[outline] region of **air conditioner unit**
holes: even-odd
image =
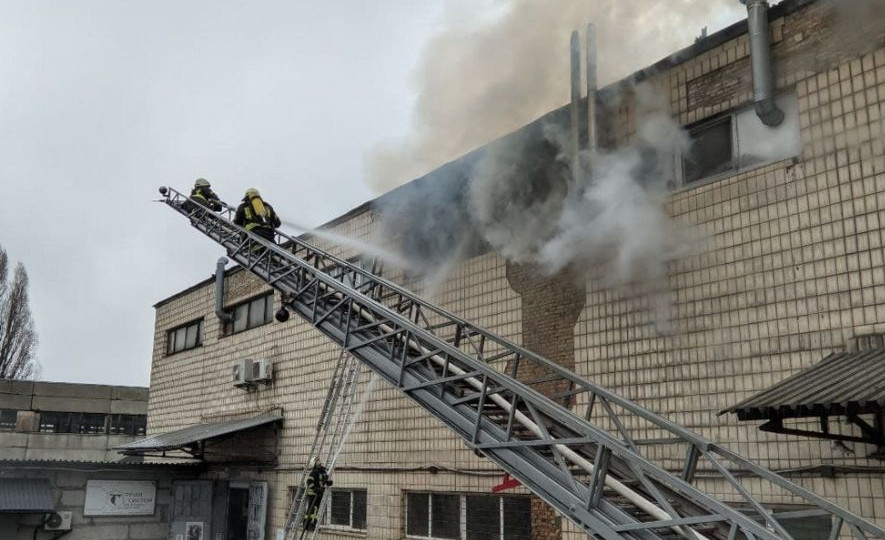
[[[232,365],[232,382],[234,386],[239,387],[249,386],[252,381],[252,372],[253,374],[252,361],[249,359],[242,359],[244,360],[239,360]]]
[[[267,383],[272,380],[272,361],[268,359],[257,359],[252,361],[252,382],[258,382]]]
[[[48,515],[44,523],[44,529],[47,531],[66,531],[71,530],[72,518],[72,511],[62,511],[60,512],[54,512]]]

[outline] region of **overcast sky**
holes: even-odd
[[[187,190],[197,176],[207,177],[222,198],[235,203],[246,187],[257,187],[284,217],[310,224],[323,223],[374,196],[364,181],[363,157],[379,143],[408,133],[415,92],[412,77],[424,44],[445,25],[444,0],[308,1],[97,1],[0,0],[0,185],[4,202],[0,217],[0,242],[13,260],[24,262],[31,278],[32,309],[40,339],[38,354],[44,380],[134,385],[149,384],[155,302],[210,276],[222,251],[168,209],[154,202],[160,184]],[[710,24],[717,28],[742,16],[739,9],[727,11]],[[501,1],[477,0],[477,5],[500,10]]]

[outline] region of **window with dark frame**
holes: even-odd
[[[145,435],[146,431],[146,415],[118,414],[109,415],[109,422],[108,433],[112,435],[129,435],[138,436]]]
[[[505,496],[478,494],[470,494],[406,493],[406,535],[411,537],[459,540],[531,540],[531,498],[524,496]]]
[[[690,130],[689,134],[691,141],[690,149],[684,159],[684,181],[686,185],[705,178],[731,170],[735,167],[733,156],[732,121],[729,115],[714,122]]]
[[[229,335],[238,333],[270,322],[273,317],[273,293],[267,293],[233,306],[227,309],[233,314],[234,322],[227,322],[224,326],[224,334]]]
[[[193,349],[202,345],[203,325],[203,318],[172,329],[167,332],[167,355],[174,354],[183,351]]]
[[[336,489],[331,492],[330,510],[326,515],[326,520],[329,525],[363,531],[366,530],[367,512],[367,490],[363,489]]]
[[[17,410],[10,410],[4,409],[0,411],[0,431],[15,431],[17,422]]]
[[[690,148],[682,160],[682,185],[688,186],[697,182],[752,168],[795,157],[801,154],[802,146],[800,131],[798,98],[795,92],[785,92],[776,97],[777,106],[785,112],[784,121],[777,126],[767,126],[760,121],[753,106],[747,106],[688,128],[691,144]]]
[[[99,413],[88,413],[44,411],[40,413],[40,432],[49,433],[92,434],[104,434],[106,431],[106,415]]]

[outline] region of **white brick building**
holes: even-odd
[[[776,136],[755,133],[747,24],[738,23],[601,92],[600,129],[603,147],[616,148],[635,138],[639,117],[648,112],[637,97],[639,86],[665,97],[666,112],[689,130],[704,159],[678,158],[667,209],[672,218],[704,231],[709,248],[668,264],[673,330],[661,333],[656,327],[648,296],[630,287],[606,287],[602,265],[589,268],[581,283],[564,274],[548,277],[482,249],[455,268],[433,298],[444,308],[543,355],[772,469],[866,518],[885,525],[885,470],[871,454],[877,446],[849,441],[855,454],[846,455],[827,440],[766,432],[723,411],[835,352],[850,350],[865,336],[885,334],[885,268],[882,249],[885,226],[885,19],[875,19],[846,37],[832,1],[785,0],[771,10],[770,21],[778,101],[788,116]],[[207,280],[157,303],[148,431],[157,434],[202,424],[263,416],[282,417],[257,429],[269,459],[211,465],[205,478],[245,486],[267,481],[266,539],[283,526],[291,487],[302,469],[337,354],[336,346],[296,316],[282,324],[271,319],[280,302],[270,289],[244,271],[229,270],[223,304],[246,317],[226,326],[215,315],[214,279]],[[498,469],[466,448],[435,419],[381,383],[371,393],[342,453],[335,475],[335,489],[342,493],[335,520],[349,524],[327,528],[322,537],[401,538],[407,536],[474,538],[471,509],[494,501],[469,497],[486,494],[502,480]],[[397,212],[416,229],[402,228],[389,242],[435,252],[454,248],[450,236],[464,234],[460,224],[422,236],[420,221],[449,204],[455,222],[462,200],[439,198],[435,182],[464,183],[479,156],[472,154],[334,220],[328,227],[338,233],[369,240],[379,230],[382,212]],[[504,537],[561,538],[572,527],[517,488],[502,508],[521,512],[522,520],[504,512]],[[273,383],[248,392],[231,384],[231,365],[242,358],[268,358],[274,363]],[[562,122],[562,109],[525,128],[525,134],[546,122]],[[231,456],[250,445],[250,430],[230,447]],[[218,516],[211,530],[237,537]],[[858,436],[858,426],[845,424],[833,431]],[[759,493],[770,504],[792,502],[775,495]],[[354,251],[324,244],[330,251],[352,258]],[[222,510],[205,509],[205,515],[234,508],[214,494]],[[193,234],[181,243],[208,241]]]

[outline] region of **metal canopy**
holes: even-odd
[[[816,364],[793,375],[721,412],[737,414],[739,420],[769,420],[759,428],[764,431],[834,440],[858,442],[885,446],[882,417],[885,408],[885,348],[846,353],[833,353]],[[860,428],[860,436],[831,431],[829,419],[834,416],[844,416],[851,423]],[[783,420],[798,418],[819,418],[821,427],[817,431],[806,428],[786,427]],[[871,414],[873,418],[872,424],[859,416]]]
[[[151,436],[114,448],[121,453],[128,455],[135,455],[176,450],[181,450],[191,454],[197,456],[206,442],[226,437],[236,433],[252,429],[268,424],[281,421],[284,417],[276,415],[263,415],[252,418],[196,425],[174,431]]]
[[[38,514],[55,512],[51,487],[48,479],[40,478],[8,478],[0,480],[0,513],[27,514],[37,513]]]
[[[739,455],[489,331],[472,324],[420,298],[396,284],[334,256],[300,239],[277,232],[272,243],[233,224],[231,210],[216,214],[173,189],[161,188],[165,204],[188,219],[193,227],[227,249],[228,256],[281,293],[283,303],[443,423],[471,447],[494,462],[587,533],[605,540],[664,540],[677,537],[692,540],[793,540],[774,511],[755,498],[766,492],[808,508],[803,514],[831,517],[830,539],[845,533],[860,539],[885,538],[885,530]],[[545,396],[544,388],[556,388],[559,393]]]

